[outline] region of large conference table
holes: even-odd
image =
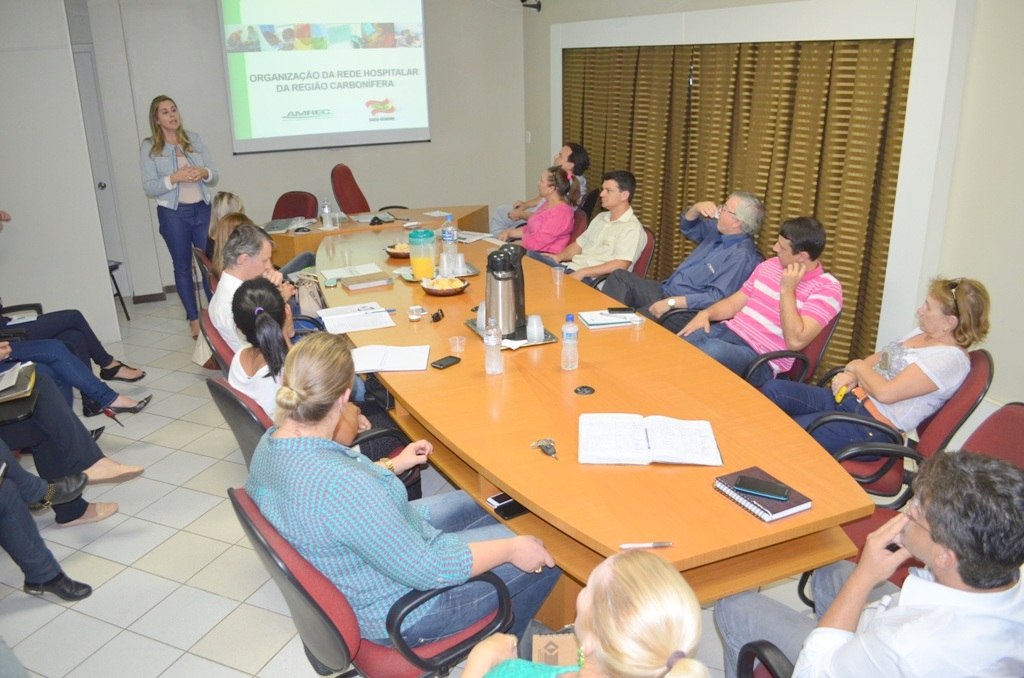
[[[380,230],[368,223],[355,220],[358,214],[354,214],[337,229],[323,229],[317,226],[311,227],[310,231],[301,233],[293,232],[276,233],[271,235],[275,245],[272,257],[272,263],[279,267],[290,261],[301,252],[314,252],[325,238],[344,233],[348,234],[370,230]],[[489,209],[487,205],[459,205],[451,206],[416,208],[394,208],[386,210],[397,219],[404,221],[418,221],[424,228],[439,229],[445,219],[428,213],[445,212],[453,215],[453,220],[460,230],[487,233],[489,223]]]
[[[838,525],[872,513],[874,504],[847,473],[806,433],[751,386],[673,334],[649,321],[641,328],[579,329],[580,369],[560,370],[560,342],[505,352],[505,374],[485,376],[483,343],[464,322],[484,297],[486,253],[496,245],[483,241],[459,247],[480,271],[464,294],[451,297],[427,296],[418,284],[396,279],[394,286],[349,292],[339,287],[325,290],[329,306],[375,301],[395,309],[396,327],[350,333],[353,344],[430,345],[430,361],[449,354],[449,336],[467,336],[462,362],[447,369],[379,374],[397,401],[393,417],[412,439],[426,438],[435,444],[431,462],[450,481],[480,501],[498,491],[506,491],[532,511],[505,524],[516,532],[540,537],[565,573],[539,617],[553,627],[572,620],[576,594],[595,565],[627,542],[671,541],[673,546],[654,551],[680,570],[704,603],[853,555],[856,550]],[[658,464],[647,466],[584,465],[577,462],[578,415],[588,412],[625,412],[710,421],[725,464],[719,467]],[[771,523],[762,522],[713,489],[714,477],[756,464],[813,500],[812,509]],[[556,289],[549,267],[525,258],[526,313],[542,315],[545,327],[557,335],[566,312],[603,309],[614,302],[598,291],[569,278]],[[386,270],[408,264],[408,260],[389,259],[383,247],[406,238],[404,230],[391,227],[341,235],[321,248],[317,268],[332,267],[347,249],[353,264],[375,262]],[[410,322],[405,311],[411,303],[445,311],[444,320]],[[530,446],[544,436],[556,440],[557,461]],[[573,391],[582,384],[594,388],[593,395],[578,395]]]

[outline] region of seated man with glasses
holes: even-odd
[[[739,290],[698,313],[678,334],[737,374],[743,375],[748,366],[758,355],[781,350],[799,351],[806,347],[841,310],[843,303],[842,287],[837,279],[824,271],[820,258],[825,246],[826,237],[823,225],[812,217],[798,217],[784,222],[773,250],[777,256],[758,265]],[[785,357],[763,364],[748,377],[749,382],[759,387],[791,367],[794,360]]]
[[[668,312],[678,309],[688,311],[672,314],[661,323],[675,333],[681,330],[697,312],[736,292],[761,260],[754,243],[754,238],[760,229],[764,215],[764,205],[755,195],[744,192],[733,192],[720,207],[711,201],[697,202],[681,215],[680,229],[684,236],[699,244],[664,282],[642,278],[627,270],[615,270],[607,279],[601,289],[604,293],[658,321]]]
[[[1021,584],[1021,568],[1024,563],[1024,470],[1003,461],[967,452],[937,453],[922,465],[913,485],[916,496],[903,512],[869,535],[856,565],[846,560],[813,572],[814,599],[821,618],[817,621],[761,594],[750,591],[718,601],[713,615],[725,646],[726,675],[733,677],[740,648],[750,640],[769,640],[796,664],[795,676],[1024,676],[1024,589]],[[911,556],[925,563],[926,569],[912,568],[901,590],[886,580]]]

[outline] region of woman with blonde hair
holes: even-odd
[[[385,621],[392,605],[407,592],[453,586],[413,612],[406,620],[401,635],[414,646],[439,640],[492,613],[497,599],[494,589],[480,582],[461,587],[471,577],[489,570],[502,579],[509,590],[516,619],[512,631],[521,635],[561,574],[538,538],[524,535],[515,536],[463,492],[450,492],[410,502],[399,474],[426,461],[433,449],[425,439],[412,442],[396,457],[375,462],[332,438],[349,401],[355,368],[343,337],[320,332],[305,338],[288,353],[276,399],[275,425],[264,435],[254,453],[246,488],[264,516],[314,566],[345,594],[358,620],[362,636],[377,643],[390,643]]]
[[[207,187],[216,184],[218,176],[209,153],[199,135],[185,131],[176,103],[167,95],[159,95],[152,100],[149,112],[151,135],[143,141],[140,152],[140,166],[144,191],[147,196],[156,200],[159,231],[166,243],[172,259],[176,289],[185,310],[193,337],[198,335],[198,307],[192,277],[192,247],[205,248],[210,220],[210,194]],[[207,288],[207,298],[212,295]]]
[[[244,202],[236,193],[220,191],[214,197],[211,203],[211,212],[207,242],[205,252],[208,258],[214,260],[215,239],[214,235],[219,221],[229,214],[236,213],[245,214]]]
[[[968,278],[938,279],[931,280],[926,298],[917,311],[917,328],[899,340],[889,343],[880,351],[864,359],[851,360],[826,388],[778,379],[770,381],[760,390],[805,429],[825,415],[837,412],[852,413],[905,432],[915,429],[920,422],[933,414],[959,389],[971,368],[967,350],[985,338],[989,329],[989,295],[982,283]],[[843,421],[821,424],[810,433],[828,452],[837,453],[850,444],[882,438],[888,440],[880,430],[869,425]]]
[[[516,659],[518,647],[514,637],[498,634],[478,644],[468,658],[462,678],[544,678],[556,676],[588,678],[618,678],[705,677],[709,675],[705,666],[694,658],[702,627],[700,605],[694,593],[681,574],[665,561],[647,551],[631,550],[612,555],[592,571],[586,586],[579,594],[574,629],[579,646],[578,665],[557,667]]]
[[[223,249],[231,233],[243,224],[250,224],[255,225],[249,217],[241,212],[228,213],[220,219],[211,231],[210,237],[213,243],[213,249],[210,257],[216,274],[220,275],[223,269]],[[315,265],[315,255],[311,252],[300,252],[291,260],[279,268],[282,274],[287,275]]]

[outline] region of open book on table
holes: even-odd
[[[579,441],[578,458],[580,463],[645,465],[653,462],[706,465],[711,466],[722,465],[722,459],[709,422],[682,420],[658,415],[646,416],[623,413],[586,413],[579,416]]]

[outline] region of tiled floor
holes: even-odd
[[[97,524],[64,529],[55,526],[51,512],[36,517],[46,541],[69,576],[94,586],[93,596],[70,605],[51,596],[31,597],[21,591],[23,576],[6,554],[0,554],[0,634],[32,675],[116,678],[258,676],[268,678],[313,676],[283,600],[243,534],[227,499],[225,488],[244,485],[247,472],[232,435],[210,398],[204,380],[211,373],[191,363],[192,343],[176,296],[165,302],[129,306],[133,321],[122,321],[123,342],[106,346],[113,355],[147,371],[147,378],[135,384],[120,384],[120,392],[133,397],[153,394],[153,402],[143,413],[123,417],[124,428],[97,418],[85,420],[88,427],[107,426],[99,445],[117,461],[145,466],[145,474],[124,484],[91,486],[85,492],[86,499],[119,502],[120,513]],[[698,655],[717,677],[723,675],[721,649],[709,611],[705,610],[703,639]],[[771,589],[771,594],[789,603],[796,600],[791,581]],[[427,495],[448,489],[436,474],[427,473],[424,483]],[[21,461],[31,468],[30,456]]]

